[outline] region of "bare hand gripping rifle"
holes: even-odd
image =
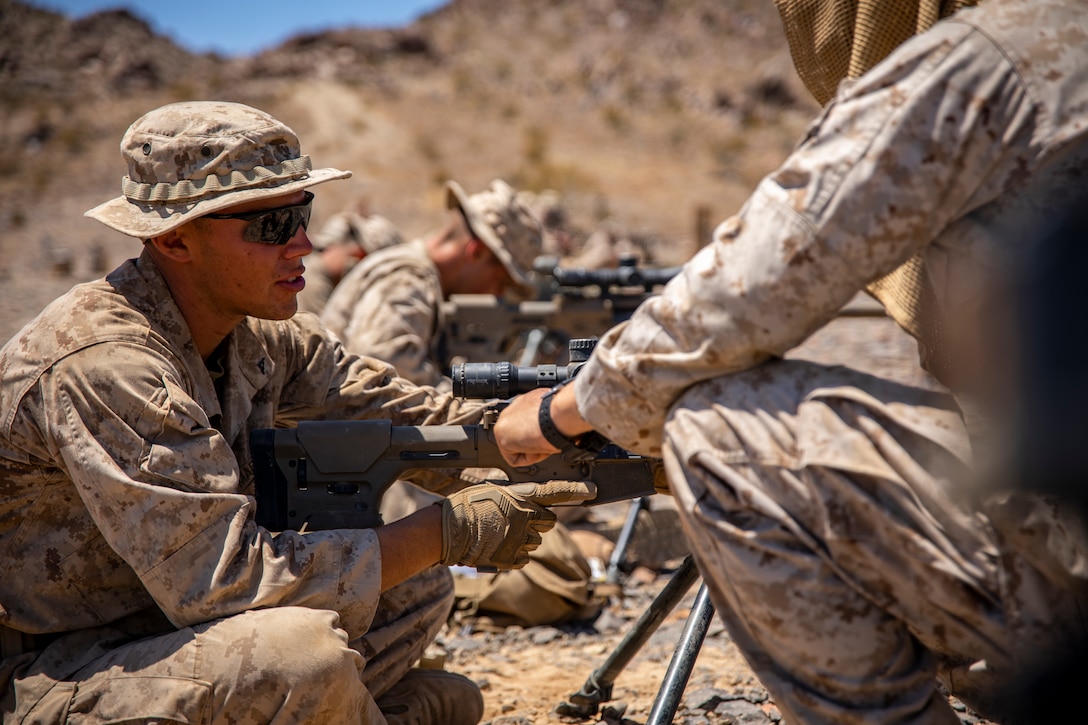
[[[504,460],[494,440],[493,425],[506,402],[498,402],[489,405],[479,425],[441,426],[394,426],[390,420],[363,420],[303,421],[295,428],[255,430],[249,439],[255,467],[256,523],[272,531],[375,527],[381,524],[380,502],[388,486],[412,471],[430,469],[496,468],[505,472],[510,483],[567,480],[594,481],[598,496],[584,505],[596,505],[654,494],[654,475],[661,475],[661,460],[639,456],[610,443],[593,455],[554,456],[531,466],[513,467]],[[577,340],[571,342],[571,358],[578,361],[566,366],[544,365],[528,368],[506,363],[474,363],[453,366],[454,392],[462,398],[507,398],[538,387],[552,387],[573,375],[592,349],[593,340]]]

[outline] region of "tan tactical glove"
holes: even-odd
[[[488,483],[470,487],[451,495],[442,501],[442,564],[457,564],[487,569],[517,569],[529,562],[529,553],[540,545],[542,534],[552,528],[557,520],[555,514],[543,507],[551,505],[592,499],[596,494],[596,486],[591,483],[576,481],[555,481],[546,483],[527,483],[503,486]]]

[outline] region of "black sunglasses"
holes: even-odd
[[[248,241],[281,246],[287,244],[296,233],[300,225],[304,228],[308,227],[314,194],[306,190],[304,201],[299,204],[249,212],[229,214],[206,214],[203,218],[220,219],[236,219],[250,222],[243,231],[243,240]]]

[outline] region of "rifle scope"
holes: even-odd
[[[571,288],[600,287],[603,293],[618,293],[618,288],[641,288],[648,293],[655,287],[665,285],[681,271],[681,266],[666,268],[648,268],[640,267],[637,258],[631,254],[622,254],[614,268],[572,268],[559,266],[559,257],[541,255],[534,260],[533,271],[539,275],[551,279],[558,288]]]
[[[453,392],[457,397],[475,399],[508,398],[541,387],[552,387],[574,376],[580,366],[588,359],[596,344],[596,338],[571,339],[568,346],[570,364],[563,366],[549,364],[534,366],[519,366],[510,362],[488,363],[466,363],[453,365],[451,373]]]
[[[586,287],[597,286],[605,288],[612,287],[641,287],[648,291],[657,286],[666,284],[680,272],[681,267],[654,269],[622,264],[613,269],[555,268],[552,275],[559,287]]]

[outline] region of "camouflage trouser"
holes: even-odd
[[[797,361],[779,361],[694,386],[672,408],[665,429],[665,463],[685,531],[717,609],[734,640],[789,721],[801,723],[960,722],[935,689],[937,676],[970,703],[984,702],[999,670],[1011,660],[1010,605],[1023,617],[1042,617],[1058,595],[1031,576],[1018,577],[1012,596],[1006,590],[1010,566],[989,521],[962,496],[971,479],[967,434],[949,396],[887,382],[853,371]]]
[[[253,724],[264,723],[386,723],[374,702],[412,667],[443,626],[453,603],[452,579],[447,567],[433,567],[384,594],[368,632],[351,643],[336,612],[296,607],[257,610],[137,640],[115,628],[105,627],[65,635],[42,650],[7,659],[0,665],[0,683],[6,684],[3,722],[63,723],[164,722]]]

